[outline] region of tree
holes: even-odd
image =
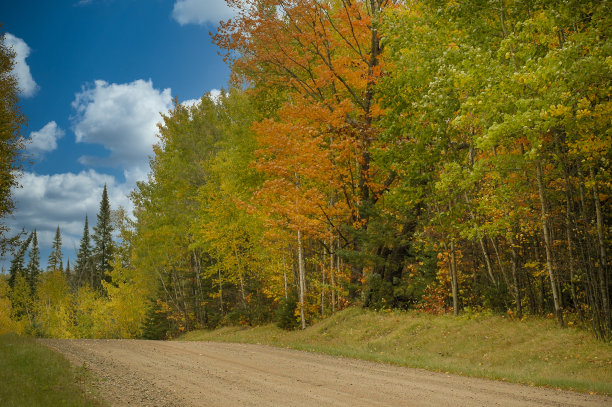
[[[64,338],[70,338],[74,337],[73,333],[74,327],[74,306],[73,295],[67,282],[65,274],[58,269],[56,269],[44,274],[39,281],[36,289],[37,295],[33,302],[33,311],[37,326],[39,330],[38,334],[45,337]]]
[[[509,311],[513,301],[517,316],[523,314],[525,304],[529,313],[555,313],[561,326],[566,311],[573,308],[583,320],[586,313],[599,337],[610,337],[610,273],[606,250],[610,241],[604,225],[609,216],[609,205],[604,205],[610,194],[610,125],[610,65],[606,63],[610,25],[610,2],[540,2],[502,1],[495,3],[428,0],[408,2],[400,12],[387,15],[384,28],[389,62],[395,66],[378,89],[383,97],[386,148],[379,157],[401,174],[395,193],[401,202],[419,202],[421,209],[418,225],[431,248],[438,252],[438,283],[454,293],[453,302]]]
[[[15,52],[6,46],[4,33],[0,33],[0,218],[4,218],[12,212],[14,205],[11,195],[12,188],[18,185],[18,178],[21,167],[20,160],[24,145],[22,134],[26,119],[19,109],[19,91],[17,79],[12,73],[15,62]],[[0,251],[5,252],[8,241],[3,237],[8,229],[4,223],[0,223]]]
[[[382,16],[396,4],[389,0],[333,1],[304,1],[253,0],[231,3],[237,10],[237,17],[221,25],[214,41],[225,50],[236,80],[253,84],[254,93],[269,92],[270,88],[277,89],[282,98],[282,109],[254,126],[261,145],[259,167],[270,179],[262,190],[283,189],[297,201],[290,227],[300,238],[317,239],[333,230],[342,235],[352,267],[351,280],[353,297],[358,293],[371,253],[380,252],[380,247],[368,247],[374,242],[368,239],[367,228],[376,213],[375,205],[385,191],[396,179],[395,172],[375,167],[372,156],[379,144],[379,131],[377,125],[382,113],[376,100],[375,87],[383,74],[383,47],[379,30]],[[318,218],[322,220],[315,236],[308,235],[304,228]],[[340,219],[333,219],[335,211]]]
[[[34,235],[31,233],[21,244],[18,249],[11,263],[9,270],[9,285],[12,289],[14,287],[16,279],[20,276],[25,277],[24,274],[25,269],[24,267],[25,255]]]
[[[111,263],[114,256],[114,243],[112,234],[114,229],[111,218],[111,212],[106,183],[102,195],[99,211],[97,217],[97,221],[92,238],[94,242],[93,253],[93,259],[95,274],[93,281],[93,287],[99,289],[102,287],[101,280],[109,281],[107,274],[112,268]]]
[[[40,252],[38,242],[36,229],[32,233],[31,249],[29,253],[29,260],[28,264],[26,268],[27,274],[27,278],[33,293],[35,288],[37,281],[41,271],[40,264]]]
[[[59,226],[57,226],[56,233],[52,245],[52,250],[49,256],[47,264],[47,271],[59,271],[63,272],[63,266],[62,241],[61,234]]]
[[[77,258],[74,270],[75,274],[75,282],[77,287],[82,285],[85,283],[89,283],[90,287],[93,286],[93,277],[92,250],[89,232],[88,219],[86,214],[83,233],[79,248],[77,255]]]
[[[64,271],[67,279],[68,281],[73,278],[72,277],[71,274],[72,274],[72,270],[70,266],[70,261],[68,258],[66,267]]]
[[[7,282],[4,278],[0,278],[0,335],[12,332],[20,334],[24,331],[24,325],[14,318],[14,312],[11,299],[12,291],[9,287]]]

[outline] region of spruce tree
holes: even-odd
[[[52,246],[52,251],[48,258],[47,271],[57,271],[55,270],[63,271],[62,250],[61,252],[62,242],[61,235],[59,225],[57,228],[55,237]]]
[[[86,281],[91,285],[93,285],[92,256],[92,252],[91,241],[89,233],[88,218],[86,214],[83,235],[80,244],[75,267],[76,283],[77,286],[83,285]]]
[[[94,287],[101,288],[101,279],[109,280],[107,272],[111,270],[110,262],[112,261],[114,253],[114,243],[112,239],[113,226],[111,220],[111,214],[110,207],[106,185],[105,184],[100,205],[100,209],[97,217],[97,221],[92,238],[95,244],[93,249],[93,253],[95,268],[95,272]]]
[[[14,287],[15,281],[18,276],[23,276],[24,272],[24,263],[25,255],[34,235],[30,234],[27,239],[23,242],[17,251],[11,263],[9,271],[9,285],[12,289]]]
[[[37,233],[34,229],[32,236],[31,249],[29,253],[29,260],[28,264],[26,268],[27,272],[27,278],[31,288],[33,292],[41,270],[40,267],[40,252],[37,237]]]

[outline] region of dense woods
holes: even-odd
[[[37,263],[36,232],[29,234],[16,253],[8,282],[0,281],[0,317],[42,335],[167,338],[192,329],[229,324],[257,324],[275,320],[285,327],[304,326],[350,305],[381,308],[419,309],[435,314],[466,310],[555,317],[559,325],[581,324],[605,341],[612,337],[610,238],[611,217],[612,13],[610,1],[466,1],[426,0],[405,2],[389,0],[230,0],[238,15],[220,26],[213,38],[233,70],[231,89],[215,99],[206,94],[197,106],[186,107],[176,101],[173,110],[164,114],[148,180],[139,183],[131,196],[136,209],[132,217],[120,210],[111,214],[105,189],[91,245],[87,219],[76,265],[67,273],[62,264],[60,231],[46,274],[24,262],[29,246],[31,263]]]

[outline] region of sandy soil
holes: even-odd
[[[198,342],[177,342],[118,340],[50,340],[40,341],[63,354],[77,366],[87,366],[99,379],[100,393],[114,406],[385,406],[612,406],[612,398],[532,387],[398,367],[362,361],[256,345]]]

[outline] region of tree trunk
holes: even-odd
[[[233,248],[234,254],[236,258],[238,268],[239,280],[241,297],[243,308],[246,312],[247,308],[247,305],[245,289],[244,284],[244,276],[243,276],[245,271],[241,264],[240,258],[237,251],[236,247],[234,246]]]
[[[453,312],[454,316],[458,316],[458,289],[457,274],[456,261],[455,250],[454,239],[451,239],[450,244],[450,251],[451,257],[449,266],[451,275],[451,283],[453,303]]]
[[[282,262],[283,272],[284,286],[284,290],[285,300],[289,299],[288,298],[288,284],[286,268],[286,261],[285,256],[283,253]]]
[[[480,232],[478,232],[478,238],[480,245],[485,261],[489,277],[494,286],[498,285],[496,280],[493,274],[491,262],[483,237],[480,234]]]
[[[330,273],[331,295],[331,310],[332,314],[335,313],[335,304],[336,300],[335,295],[335,278],[334,261],[334,257],[333,252],[331,249],[333,245],[333,237],[331,237],[329,242],[330,252]]]
[[[303,255],[303,250],[301,230],[299,228],[297,232],[298,246],[298,258],[299,280],[299,295],[300,307],[301,325],[301,329],[306,329],[305,316],[305,269]]]
[[[592,190],[595,207],[597,231],[599,246],[599,255],[601,264],[598,268],[598,275],[601,294],[601,298],[605,324],[608,332],[612,331],[612,321],[610,313],[610,308],[607,277],[608,266],[607,268],[606,248],[604,236],[602,214],[598,191],[597,190],[597,183],[593,168],[590,166],[590,173],[593,183]]]
[[[323,262],[322,262],[320,266],[321,268],[321,294],[320,292],[321,300],[320,298],[321,304],[321,317],[325,317],[325,266]],[[325,256],[322,257],[325,258]]]
[[[223,295],[223,289],[222,284],[223,286],[222,279],[221,270],[219,267],[218,272],[219,289],[220,307],[221,315],[224,316],[224,312]]]
[[[522,319],[522,308],[518,278],[518,257],[515,246],[514,239],[511,232],[509,240],[510,247],[512,260],[512,266],[511,270],[514,288],[513,292],[516,305],[516,312],[517,318]]]
[[[553,297],[555,313],[560,327],[564,326],[563,313],[561,308],[556,275],[553,268],[552,262],[551,243],[551,239],[548,224],[547,204],[544,189],[541,161],[539,159],[536,164],[537,180],[538,187],[541,206],[541,220],[545,246],[546,261]]]
[[[485,243],[480,231],[477,231],[477,235],[481,250],[485,259],[485,263],[489,277],[493,285],[497,286],[497,282],[493,274],[492,267],[489,254],[486,248]],[[464,193],[464,197],[467,204],[470,205],[471,201],[468,196],[466,191]],[[476,222],[476,218],[474,212],[470,210],[470,216],[473,221]]]

